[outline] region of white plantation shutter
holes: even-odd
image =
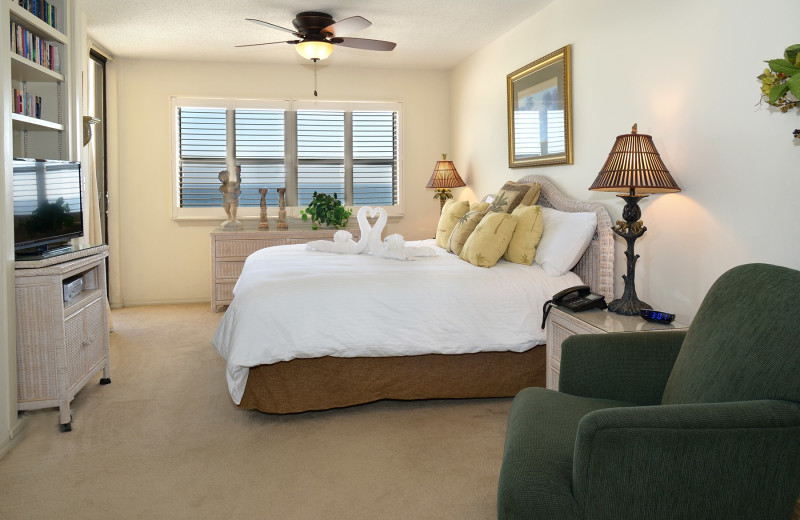
[[[241,192],[239,200],[239,206],[260,206],[259,188],[268,188],[266,201],[269,206],[277,206],[279,198],[277,188],[285,187],[285,111],[272,109],[236,109],[234,117],[235,123],[235,152],[236,164],[241,166]]]
[[[352,147],[353,167],[353,205],[389,206],[397,203],[397,169],[398,165],[397,134],[397,113],[393,111],[353,111],[352,116],[352,125],[353,143]]]
[[[222,197],[219,191],[220,182],[218,178],[219,172],[226,168],[226,110],[222,108],[205,108],[179,107],[178,112],[179,142],[179,199],[181,207],[219,207],[222,203]]]
[[[211,211],[221,207],[219,172],[235,165],[241,167],[241,193],[239,197],[240,215],[256,215],[249,208],[257,209],[260,204],[259,188],[268,188],[267,205],[274,208],[278,205],[277,188],[285,187],[287,205],[305,208],[316,192],[334,194],[348,206],[382,206],[400,213],[398,190],[400,179],[400,103],[353,102],[349,103],[321,102],[172,98],[177,114],[176,143],[177,157],[175,175],[178,196],[173,215],[187,218],[211,216]]]
[[[339,199],[345,202],[345,113],[340,111],[297,110],[297,204],[301,207],[307,206],[312,199],[315,191],[331,195],[336,194]]]

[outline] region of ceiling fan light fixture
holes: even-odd
[[[329,57],[333,50],[333,44],[323,41],[302,41],[295,46],[299,55],[309,60],[323,60]]]

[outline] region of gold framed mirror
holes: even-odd
[[[507,75],[508,132],[509,167],[525,167],[567,164],[573,164],[571,100],[571,45],[567,45]]]

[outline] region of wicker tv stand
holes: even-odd
[[[100,384],[110,384],[109,341],[105,259],[108,255],[108,246],[98,246],[38,261],[15,261],[17,374],[18,380],[18,411],[58,407],[61,431],[71,431],[70,401],[101,368],[103,372]],[[68,302],[64,302],[63,283],[79,277],[83,279],[83,290]]]

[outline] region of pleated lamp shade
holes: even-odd
[[[632,133],[617,136],[615,143],[603,167],[589,190],[628,193],[632,195],[645,195],[649,194],[677,192],[681,191],[662,161],[650,135],[637,134],[637,124],[633,124]]]
[[[459,175],[452,161],[446,160],[446,154],[443,154],[443,160],[437,161],[432,175],[426,187],[429,188],[449,188],[462,187],[466,185]]]

